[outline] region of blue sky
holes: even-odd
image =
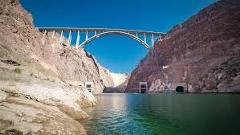
[[[51,27],[51,26],[58,27],[100,27],[115,28],[128,29],[147,30],[163,32],[167,32],[175,25],[183,22],[190,17],[195,14],[203,8],[216,1],[217,0],[21,0],[21,2],[26,9],[33,15],[35,26],[40,27],[46,26]],[[146,54],[148,50],[135,41],[125,36],[113,35],[109,35],[95,40],[86,46],[85,49],[96,57],[99,63],[100,63],[105,67],[115,72],[122,72],[129,73],[136,67],[139,62]]]

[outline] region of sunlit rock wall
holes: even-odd
[[[26,71],[33,72],[33,74],[43,74],[43,76],[47,76],[54,77],[66,83],[73,85],[81,85],[85,82],[94,82],[95,93],[101,93],[104,88],[113,84],[110,74],[96,62],[92,55],[89,54],[82,49],[71,48],[67,48],[59,44],[59,35],[52,36],[52,33],[48,33],[45,35],[37,30],[33,25],[33,23],[31,15],[25,11],[17,0],[1,0],[0,3],[0,53],[0,59],[5,60],[9,60],[16,61],[22,65],[27,65],[24,67]],[[64,39],[65,45],[66,43],[66,39]]]
[[[240,92],[240,31],[239,33],[240,25],[240,0],[223,0],[217,2],[202,10],[197,14],[192,17],[185,22],[176,26],[170,31],[167,34],[162,40],[155,44],[154,48],[150,50],[147,56],[141,61],[136,69],[132,72],[127,89],[131,92],[136,92],[140,81],[146,81],[149,85],[150,91],[161,91],[166,88],[174,90],[177,85],[182,85],[191,92]]]

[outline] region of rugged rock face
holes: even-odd
[[[207,7],[185,22],[174,27],[162,40],[155,44],[154,48],[150,50],[148,54],[140,63],[136,69],[132,73],[127,88],[131,92],[137,92],[139,82],[144,81],[148,82],[149,92],[160,92],[166,89],[170,89],[175,90],[177,86],[182,86],[192,92],[206,92],[204,91],[213,92],[240,92],[240,16],[240,1],[236,0],[222,0]]]
[[[72,85],[83,85],[84,82],[93,82],[94,86],[94,93],[102,93],[103,89],[106,87],[112,86],[113,82],[111,77],[107,69],[103,68],[101,65],[97,63],[96,59],[90,54],[86,52],[81,48],[76,49],[75,47],[67,48],[59,45],[59,34],[52,38],[52,33],[47,33],[46,38],[47,39],[42,39],[45,41],[44,45],[50,45],[50,48],[46,48],[52,50],[53,51],[48,51],[41,55],[41,65],[48,69],[55,72],[61,80]],[[65,44],[67,44],[67,41],[65,41]],[[37,61],[39,61],[39,58],[37,58]]]
[[[9,60],[16,61],[22,65],[26,65],[26,70],[32,69],[32,70],[36,70],[35,66],[40,70],[46,70],[49,72],[44,75],[47,76],[52,76],[58,78],[62,81],[72,84],[80,85],[84,82],[93,82],[96,90],[95,93],[101,93],[105,86],[109,86],[113,85],[111,78],[107,71],[101,67],[91,55],[87,54],[84,50],[80,49],[72,48],[67,48],[59,45],[59,35],[52,37],[52,33],[48,33],[45,35],[41,33],[35,28],[33,26],[31,15],[24,11],[18,1],[14,0],[6,0],[8,1],[1,0],[1,4],[0,13],[1,16],[0,21],[0,33],[1,31],[0,40],[0,56],[1,60]],[[36,71],[29,71],[34,72]]]
[[[77,120],[86,118],[89,116],[81,109],[96,105],[96,100],[90,92],[81,86],[85,82],[93,82],[95,87],[95,93],[100,93],[105,87],[112,86],[113,82],[110,75],[107,70],[101,67],[91,55],[87,53],[82,49],[67,48],[58,44],[59,35],[52,36],[52,32],[44,34],[38,31],[33,25],[31,16],[23,9],[18,0],[0,0],[0,134],[73,134],[86,134],[85,130]]]

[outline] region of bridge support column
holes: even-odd
[[[162,41],[162,37],[163,36],[159,35],[158,40],[161,41]]]
[[[135,34],[138,39],[139,37],[138,36],[138,32],[135,33],[137,34]]]
[[[154,34],[151,34],[151,44],[153,48],[154,46],[155,41],[154,38]]]
[[[97,31],[95,31],[94,34],[95,37],[97,35]]]
[[[86,36],[85,41],[89,40],[88,39],[88,31],[86,31]]]
[[[80,41],[80,32],[78,30],[77,34],[76,45],[75,45],[77,49],[78,49],[78,48]]]
[[[70,30],[68,38],[68,47],[71,47],[71,41],[72,39],[71,30]]]
[[[60,40],[59,41],[61,46],[62,46],[63,34],[63,29],[60,34]]]
[[[146,33],[144,33],[144,41],[146,44]]]
[[[45,31],[44,29],[44,35],[48,34],[47,33],[46,29]]]
[[[55,36],[55,30],[53,30],[52,37],[53,39]]]

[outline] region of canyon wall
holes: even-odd
[[[175,90],[177,86],[182,86],[190,92],[240,92],[240,1],[236,0],[223,0],[217,2],[202,10],[197,14],[193,16],[185,22],[176,26],[166,34],[166,35],[162,40],[158,41],[143,60],[139,64],[137,68],[132,73],[127,88],[128,92],[137,92],[139,82],[148,82],[149,92],[161,92],[166,89]]]
[[[113,85],[113,82],[109,73],[97,63],[93,56],[84,51],[82,48],[77,49],[73,47],[69,48],[59,45],[59,35],[52,36],[52,33],[43,34],[38,31],[33,25],[32,19],[31,15],[24,11],[18,1],[6,1],[1,0],[1,4],[0,37],[0,57],[2,61],[10,60],[15,61],[22,65],[22,70],[40,76],[56,79],[72,85],[83,85],[84,82],[93,82],[95,89],[95,93],[101,93],[105,87]],[[65,43],[66,45],[66,38]]]
[[[84,49],[71,47],[68,48],[59,44],[59,35],[52,36],[53,33],[42,33],[34,27],[31,15],[24,10],[18,0],[0,0],[0,134],[82,134],[86,134],[85,130],[78,120],[89,118],[88,114],[81,109],[96,105],[96,100],[92,94],[83,86],[85,82],[93,82],[95,93],[101,93],[105,87],[113,86],[113,82],[109,72],[98,64],[92,55],[88,54]],[[64,44],[66,44],[66,39],[64,39]]]

